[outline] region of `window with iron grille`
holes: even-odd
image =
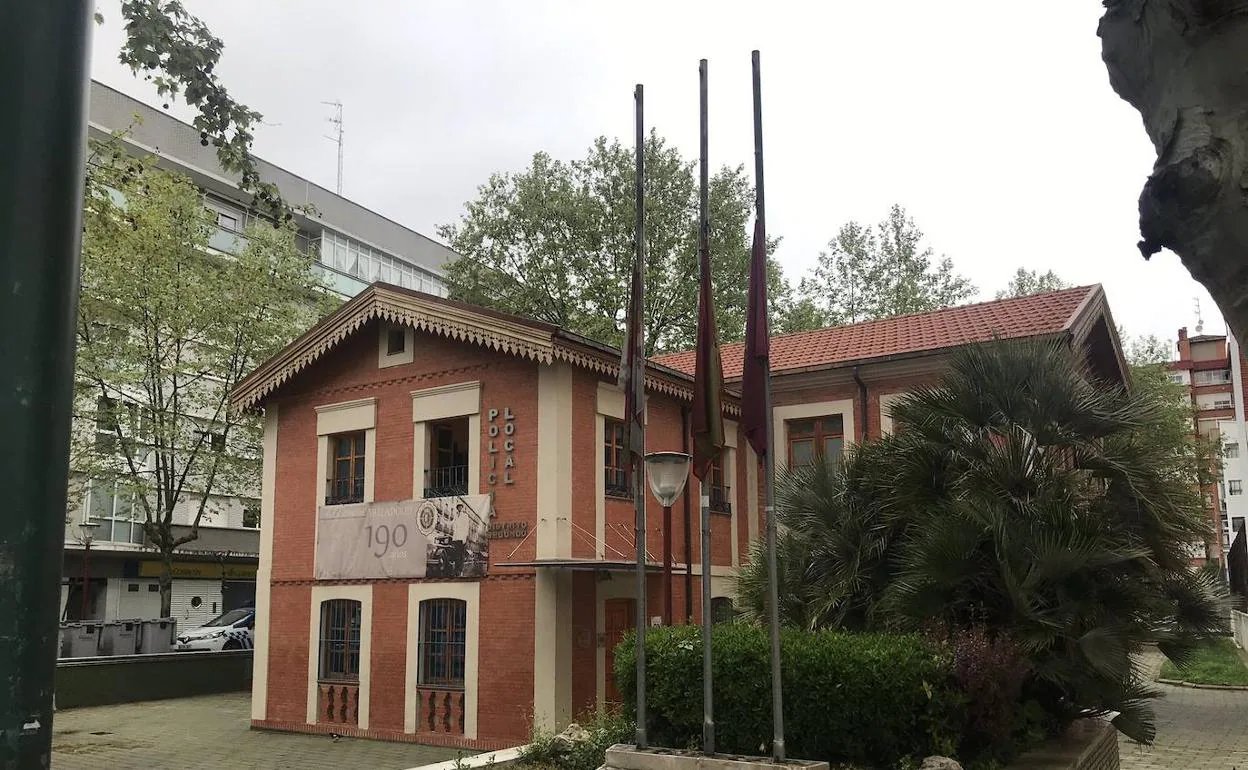
[[[463,689],[464,683],[466,640],[466,621],[467,609],[465,601],[453,599],[432,599],[419,602],[419,635],[418,641],[420,661],[419,681],[422,686],[453,688]]]
[[[735,615],[733,603],[732,599],[728,597],[714,597],[711,601],[711,614],[712,624],[729,623],[733,621]]]
[[[833,464],[839,460],[843,451],[844,439],[843,415],[831,415],[822,417],[796,420],[791,420],[786,423],[788,443],[788,459],[790,469],[812,465],[821,459]]]
[[[332,454],[331,476],[326,496],[326,504],[330,505],[362,502],[364,493],[365,461],[365,433],[361,432],[341,434],[330,437]]]
[[[624,422],[608,418],[604,422],[604,470],[606,495],[611,496],[631,498],[632,494],[628,481],[628,455],[624,441]]]
[[[731,488],[726,484],[725,467],[727,454],[732,449],[724,448],[718,457],[713,460],[710,467],[708,476],[709,500],[709,507],[711,511],[722,513],[731,513]]]
[[[354,600],[335,599],[322,601],[319,648],[319,679],[323,681],[358,683],[360,665],[361,603]]]

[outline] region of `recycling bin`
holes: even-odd
[[[137,648],[139,621],[130,620],[114,621],[104,623],[99,638],[99,654],[108,656],[117,655],[128,655],[135,654]]]
[[[172,618],[142,620],[138,652],[143,653],[166,653],[173,649],[176,627],[176,621]]]

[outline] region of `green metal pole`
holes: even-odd
[[[5,0],[0,5],[0,314],[0,468],[4,468],[5,494],[0,509],[0,770],[50,767],[52,716],[65,515],[74,356],[74,320],[77,312],[90,28],[94,5],[88,0]]]

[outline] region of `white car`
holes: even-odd
[[[254,608],[240,608],[225,612],[202,626],[177,636],[175,650],[180,651],[215,651],[239,649],[249,649],[253,648]]]

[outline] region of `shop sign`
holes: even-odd
[[[257,569],[256,565],[238,564],[225,564],[213,562],[173,562],[170,575],[174,578],[197,579],[248,579],[253,581],[256,577]],[[159,577],[161,572],[161,562],[145,560],[139,562],[138,577]]]

